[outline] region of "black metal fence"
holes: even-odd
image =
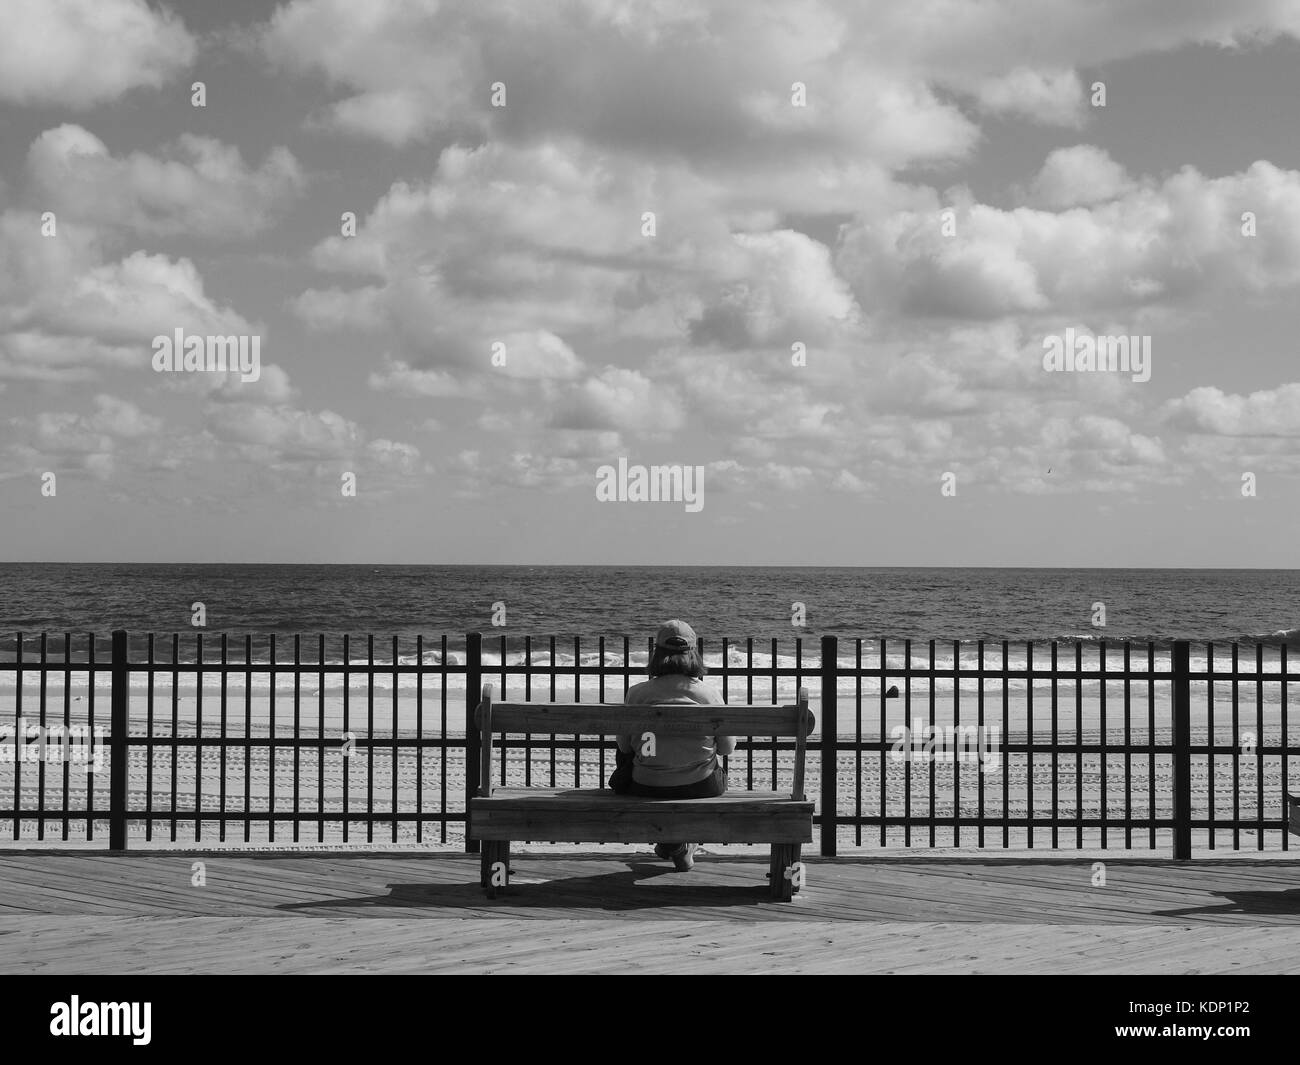
[[[12,634],[0,646],[0,797],[13,840],[133,843],[464,843],[467,799],[478,787],[479,741],[469,722],[483,682],[494,682],[502,699],[616,702],[643,673],[650,646],[621,638],[387,638],[144,636],[115,631],[110,638]],[[952,644],[826,638],[703,644],[711,678],[728,701],[788,702],[801,684],[811,690],[819,725],[809,744],[808,790],[821,798],[816,819],[823,856],[842,846],[1171,849],[1177,859],[1220,848],[1288,849],[1287,800],[1291,755],[1287,649],[1203,644],[1204,668],[1192,669],[1191,644]],[[612,741],[606,737],[502,737],[492,763],[503,784],[597,787],[609,776]],[[728,762],[733,787],[788,788],[793,772],[793,741],[746,736]]]

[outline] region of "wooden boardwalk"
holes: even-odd
[[[418,853],[132,852],[0,850],[0,972],[11,973],[477,972],[970,973],[1300,973],[1300,861],[1284,858],[1206,858],[1179,865],[1163,858],[1105,857],[1105,885],[1094,886],[1093,857],[855,855],[833,859],[806,858],[808,885],[793,904],[774,903],[766,894],[766,854],[742,848],[704,856],[691,873],[677,873],[647,852],[534,850],[515,856],[511,894],[489,902],[477,885],[478,857],[443,851]],[[193,886],[194,862],[204,863],[205,885]]]

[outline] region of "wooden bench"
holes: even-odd
[[[781,706],[754,704],[669,706],[575,703],[492,702],[493,685],[487,684],[474,721],[481,734],[480,794],[470,800],[470,838],[481,841],[481,883],[491,899],[508,883],[510,842],[534,840],[576,843],[628,842],[766,843],[770,845],[770,887],[772,896],[788,902],[803,883],[802,844],[811,842],[814,805],[804,794],[806,737],[815,725],[806,689],[799,688],[797,704]],[[717,798],[667,799],[619,795],[608,789],[492,788],[492,736],[508,733],[552,735],[665,735],[676,733],[737,736],[794,736],[795,742],[793,793],[732,790]]]

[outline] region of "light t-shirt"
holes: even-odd
[[[654,756],[643,756],[640,752],[642,745],[641,735],[621,735],[616,738],[619,749],[625,752],[636,752],[633,768],[633,778],[638,784],[659,787],[672,787],[696,783],[709,777],[718,766],[718,756],[732,753],[735,746],[735,738],[698,735],[665,734],[657,736]],[[631,705],[726,705],[720,693],[696,678],[674,674],[657,677],[629,688],[624,703]]]

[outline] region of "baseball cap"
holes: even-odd
[[[655,641],[657,646],[669,651],[680,652],[696,647],[698,643],[698,637],[694,631],[689,625],[682,621],[674,619],[664,623],[657,632]]]

